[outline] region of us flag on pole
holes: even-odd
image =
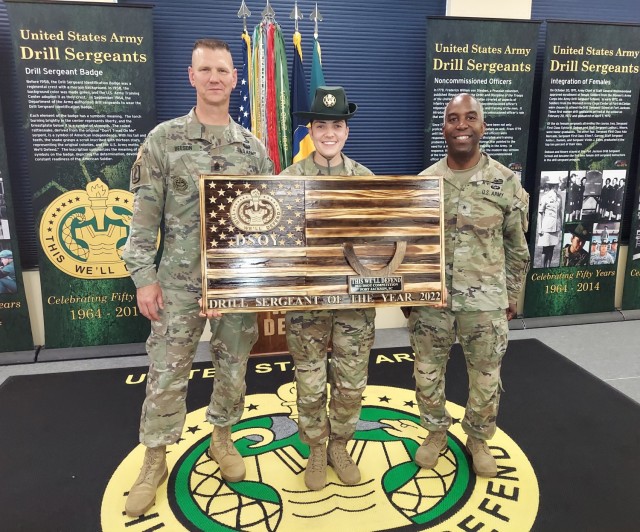
[[[242,36],[243,41],[242,50],[243,63],[241,75],[241,79],[239,81],[239,90],[240,100],[237,123],[246,129],[251,130],[251,110],[249,88],[249,69],[248,67],[250,59],[251,48],[249,35],[245,32]]]

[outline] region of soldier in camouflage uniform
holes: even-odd
[[[125,509],[129,516],[140,516],[154,504],[157,486],[167,477],[165,447],[180,439],[186,413],[186,393],[191,366],[206,320],[198,303],[202,288],[198,178],[203,173],[247,175],[272,173],[272,165],[262,144],[249,132],[235,123],[229,116],[229,99],[238,79],[228,45],[222,41],[209,39],[196,41],[188,77],[197,94],[196,106],[187,115],[159,124],[149,135],[142,146],[131,172],[131,190],[136,194],[130,234],[123,256],[137,289],[137,302],[142,314],[151,320],[152,331],[146,343],[150,364],[140,426],[140,442],[147,447],[142,470],[127,499]],[[210,349],[215,370],[214,387],[206,417],[214,426],[209,454],[219,465],[223,477],[229,481],[243,480],[245,473],[244,464],[231,439],[230,427],[240,419],[244,403],[246,363],[251,349],[258,337],[256,314],[221,314],[213,312],[209,315],[212,334]],[[158,232],[163,222],[165,233],[164,247],[160,264],[156,270],[155,262]]]
[[[479,475],[489,477],[497,475],[496,463],[486,443],[495,433],[501,387],[500,376],[501,360],[506,350],[508,338],[508,320],[515,316],[517,301],[529,263],[529,254],[525,238],[528,215],[528,195],[513,172],[480,151],[479,144],[486,128],[481,104],[470,94],[460,94],[450,101],[445,111],[443,132],[447,145],[447,156],[421,173],[443,177],[444,195],[444,226],[445,273],[448,296],[445,308],[413,307],[408,324],[415,356],[416,394],[423,426],[429,430],[429,434],[415,455],[415,462],[425,468],[435,468],[440,452],[447,447],[447,430],[452,420],[445,407],[445,370],[450,350],[457,337],[464,350],[469,378],[469,395],[462,426],[467,435],[467,447],[472,456],[474,472]]]
[[[299,431],[301,440],[310,446],[310,454],[305,474],[305,483],[309,489],[318,490],[325,486],[327,460],[344,484],[357,484],[361,479],[359,470],[346,448],[346,443],[353,437],[360,414],[362,397],[367,382],[369,354],[374,340],[375,308],[363,309],[326,310],[287,312],[286,317],[286,333],[288,346],[295,364]],[[296,113],[300,118],[311,121],[310,135],[316,149],[308,157],[284,170],[281,175],[341,175],[346,176],[373,175],[370,170],[345,156],[342,152],[349,130],[347,123],[358,107],[353,103],[348,103],[343,87],[318,87],[310,112]],[[330,362],[329,378],[331,385],[331,397],[327,417],[327,349],[330,338],[333,346]]]

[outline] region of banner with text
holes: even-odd
[[[6,152],[5,136],[2,119],[2,110],[0,105],[0,352],[10,352],[30,350],[34,347],[25,291],[20,262],[15,221],[15,213],[12,200]],[[0,354],[0,365],[3,359]]]
[[[23,111],[27,121],[26,133],[31,146],[29,165],[40,241],[40,269],[45,323],[46,347],[51,348],[141,342],[148,336],[149,322],[137,312],[134,286],[121,258],[121,250],[127,238],[134,198],[128,190],[130,169],[145,135],[155,124],[152,12],[150,8],[103,5],[7,2],[17,73],[22,94]]]
[[[625,276],[622,303],[621,307],[623,310],[640,309],[640,180],[637,180],[637,187],[634,193],[634,205],[631,222],[631,232],[630,232]]]
[[[548,26],[541,95],[540,124],[536,172],[537,196],[531,203],[532,218],[531,231],[532,268],[528,274],[524,310],[525,317],[549,316],[612,311],[614,307],[618,245],[629,161],[631,153],[640,85],[640,26],[550,22]]]
[[[445,106],[452,97],[462,92],[468,92],[475,96],[483,105],[487,130],[481,145],[492,157],[510,168],[523,179],[527,157],[527,150],[539,23],[535,22],[445,18],[427,18],[425,165],[430,165],[445,156],[446,148],[442,132]]]

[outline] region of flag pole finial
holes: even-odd
[[[303,18],[303,16],[298,7],[297,0],[294,3],[294,7],[291,13],[289,18],[294,20],[295,26],[295,32],[298,32],[298,20],[304,19]]]
[[[267,0],[265,9],[262,12],[263,19],[264,18],[268,18],[266,19],[274,20],[276,15],[275,12],[271,6],[269,0]]]
[[[245,0],[242,0],[242,2],[239,10],[237,13],[237,17],[243,19],[243,32],[247,34],[247,18],[251,16],[251,13],[247,6],[245,2]]]
[[[323,20],[323,18],[319,10],[318,9],[317,3],[316,2],[315,7],[310,14],[310,18],[314,23],[314,37],[317,41],[318,35],[318,22]]]

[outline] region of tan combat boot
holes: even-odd
[[[244,462],[242,457],[237,450],[231,438],[231,434],[230,427],[223,427],[215,426],[212,433],[211,442],[208,451],[208,456],[213,460],[218,463],[223,479],[229,482],[239,482],[245,478],[246,471]]]
[[[485,440],[482,440],[469,435],[467,439],[466,447],[472,457],[474,471],[478,476],[487,477],[495,477],[497,474],[497,466],[495,461]]]
[[[435,467],[438,461],[439,456],[442,451],[446,449],[447,445],[447,431],[430,431],[424,441],[416,452],[414,460],[420,467],[427,469],[431,469]]]
[[[310,447],[310,454],[308,460],[304,478],[306,487],[315,491],[323,489],[326,484],[327,450],[325,444],[314,445]]]
[[[327,454],[327,458],[328,464],[332,466],[337,475],[344,484],[350,485],[354,485],[360,482],[361,476],[358,467],[346,449],[346,442],[339,440],[330,440],[328,445]]]
[[[129,492],[125,505],[125,511],[128,516],[133,517],[138,517],[144,514],[152,507],[155,502],[157,488],[167,477],[166,450],[165,446],[154,448],[147,448],[145,454],[143,464],[139,475],[137,479]]]

